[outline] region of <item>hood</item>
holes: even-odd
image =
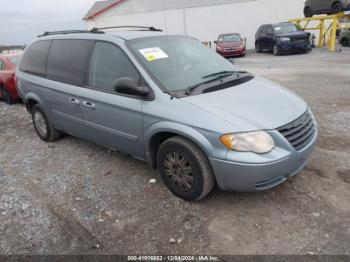
[[[307,111],[307,104],[300,98],[290,91],[274,83],[264,79],[257,77],[248,82],[219,91],[183,98],[185,101],[212,113],[228,122],[235,127],[235,132],[244,132],[260,130],[269,130],[281,127],[291,122]]]
[[[221,42],[223,43],[219,43],[216,45],[223,48],[232,47],[238,47],[244,44],[243,42]]]
[[[282,33],[277,35],[277,36],[282,37],[287,37],[300,36],[309,37],[311,34],[307,32],[301,31],[297,31],[299,32]]]

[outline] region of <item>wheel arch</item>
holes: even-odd
[[[28,111],[31,112],[32,109],[34,105],[38,104],[43,105],[43,103],[41,99],[36,94],[32,93],[29,93],[25,96],[24,101]]]
[[[145,137],[145,147],[147,160],[152,167],[156,169],[157,165],[156,162],[158,149],[162,143],[172,137],[176,136],[180,136],[191,141],[199,147],[207,157],[207,158],[212,155],[214,151],[213,147],[207,138],[201,133],[195,129],[191,127],[177,123],[166,122],[162,122],[154,125],[146,132]]]

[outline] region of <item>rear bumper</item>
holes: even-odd
[[[291,150],[290,154],[278,160],[271,162],[255,164],[249,163],[250,164],[214,159],[210,159],[216,178],[218,186],[221,190],[226,190],[242,192],[252,192],[263,191],[277,186],[281,184],[291,177],[299,173],[305,166],[309,157],[314,149],[317,137],[317,131],[312,141],[301,151]]]

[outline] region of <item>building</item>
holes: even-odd
[[[268,23],[274,23],[286,21],[293,18],[303,17],[304,0],[293,0],[289,1],[283,0],[111,0],[96,2],[83,19],[87,22],[87,28],[127,25],[152,26],[162,29],[169,34],[185,34],[196,38],[203,42],[209,42],[213,43],[217,38],[219,34],[225,33],[236,32],[247,38],[247,45],[250,49],[254,48],[255,42],[254,38],[257,30],[260,25]]]

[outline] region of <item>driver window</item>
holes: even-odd
[[[140,75],[133,65],[129,59],[121,49],[112,44],[107,43],[103,42],[97,42],[95,46],[93,54],[91,59],[89,76],[88,83],[88,87],[91,88],[114,93],[114,84],[117,79],[123,77],[129,77],[134,79],[138,83],[140,83]]]

